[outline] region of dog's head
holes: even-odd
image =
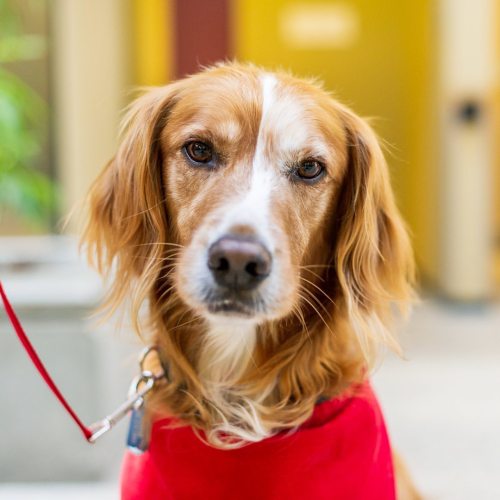
[[[231,64],[217,66],[169,85],[149,91],[133,103],[126,120],[124,139],[117,154],[94,184],[90,198],[91,215],[85,236],[103,271],[116,263],[113,300],[117,303],[133,290],[139,303],[147,297],[152,308],[168,314],[167,305],[172,297],[192,314],[210,325],[227,324],[240,329],[297,319],[308,334],[316,323],[332,333],[335,315],[344,320],[366,355],[374,341],[386,336],[391,303],[405,304],[411,294],[412,261],[407,236],[394,203],[384,158],[372,128],[314,84],[283,74],[270,74],[253,67]]]

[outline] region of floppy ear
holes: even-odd
[[[375,134],[366,122],[345,108],[340,108],[345,131],[347,147],[347,167],[337,207],[337,229],[334,259],[339,285],[345,301],[349,321],[357,333],[367,358],[380,339],[398,349],[397,344],[390,333],[390,325],[395,306],[404,313],[413,297],[414,267],[413,256],[407,232],[395,203],[390,183],[388,169],[381,149]]]
[[[162,155],[159,138],[176,95],[176,84],[151,90],[132,103],[123,123],[123,138],[116,155],[105,167],[91,187],[87,200],[89,215],[81,242],[86,244],[88,258],[102,274],[106,275],[112,267],[116,275],[106,303],[113,311],[131,289],[131,280],[138,280],[138,286],[132,287],[136,296],[131,299],[141,303],[149,292],[147,288],[155,281],[145,278],[159,271],[160,254],[163,250],[158,243],[167,241],[167,225],[162,177]]]

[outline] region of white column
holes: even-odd
[[[492,203],[494,162],[493,107],[494,88],[498,77],[498,66],[495,35],[496,23],[495,0],[440,0],[439,16],[438,61],[440,116],[439,133],[440,155],[439,192],[440,199],[439,230],[440,259],[439,284],[446,295],[457,300],[478,300],[486,298],[491,294],[493,277],[493,212]]]
[[[130,58],[129,37],[127,41],[127,7],[129,2],[121,0],[53,0],[52,5],[52,78],[54,111],[55,153],[62,194],[62,213],[66,214],[83,198],[91,182],[101,168],[113,155],[116,148],[120,114],[126,100],[128,75],[127,62]],[[74,217],[68,227],[70,232],[75,230],[77,223]]]

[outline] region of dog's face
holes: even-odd
[[[315,89],[292,80],[268,74],[247,74],[237,78],[230,72],[223,71],[187,82],[179,92],[161,134],[162,168],[167,208],[177,242],[182,246],[174,272],[176,287],[184,301],[203,315],[246,318],[256,322],[287,316],[299,303],[301,266],[307,265],[316,245],[320,247],[331,217],[336,194],[346,166],[342,126],[329,99]]]
[[[116,304],[133,290],[137,303],[148,297],[157,310],[171,293],[176,295],[190,311],[210,321],[236,318],[255,325],[312,310],[315,314],[330,313],[334,301],[337,314],[348,318],[359,336],[374,336],[373,331],[384,331],[384,316],[392,300],[404,302],[409,298],[412,263],[407,237],[394,203],[384,158],[374,134],[368,125],[316,85],[284,74],[270,74],[254,67],[231,64],[216,67],[145,94],[133,103],[126,122],[126,134],[117,154],[93,186],[90,199],[91,215],[85,236],[103,271],[117,264],[113,299]]]

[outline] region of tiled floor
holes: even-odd
[[[60,483],[42,484],[34,483],[32,484],[14,484],[0,485],[0,499],[3,500],[119,500],[119,494],[115,485],[104,483]]]
[[[500,499],[500,305],[477,307],[461,307],[425,301],[415,312],[404,336],[406,362],[389,355],[375,376],[374,382],[384,409],[394,445],[404,456],[421,490],[428,498],[445,500]]]
[[[416,309],[403,337],[407,361],[388,355],[373,379],[383,407],[394,445],[405,458],[420,488],[427,498],[446,500],[479,500],[500,499],[500,305],[480,307],[462,307],[426,301]],[[108,484],[70,485],[0,485],[0,498],[6,500],[113,499],[118,497],[115,486]]]

